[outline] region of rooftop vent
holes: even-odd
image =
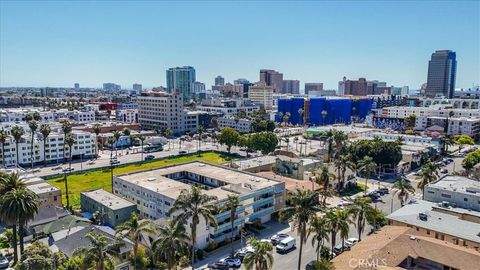
[[[154,181],[157,179],[153,177],[150,178],[147,178],[147,181],[152,182],[150,181]]]
[[[416,237],[414,236],[410,236],[410,240],[416,240]]]
[[[429,220],[428,219],[428,218],[427,214],[423,213],[419,213],[419,215],[418,215],[420,220],[425,221]]]

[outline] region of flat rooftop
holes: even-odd
[[[236,161],[233,162],[237,165],[238,165],[240,170],[243,170],[259,166],[267,165],[276,163],[276,156],[265,155],[267,156],[262,156],[253,158]]]
[[[111,193],[101,189],[85,192],[80,193],[87,197],[97,202],[110,209],[115,210],[116,210],[136,205],[132,203]]]
[[[56,191],[59,191],[59,189],[53,186],[47,182],[43,182],[43,183],[34,184],[32,185],[28,185],[27,188],[33,192],[38,195]]]
[[[404,223],[438,232],[479,243],[480,243],[480,224],[460,219],[459,217],[452,214],[450,214],[434,211],[434,207],[438,207],[438,203],[428,202],[429,201],[418,200],[416,203],[408,204],[387,216],[388,219]],[[419,213],[423,213],[427,215],[427,220],[425,221],[419,218]],[[464,213],[462,208],[458,208],[459,210],[448,208],[452,212]],[[472,215],[479,214],[474,211],[467,211]]]
[[[224,167],[200,162],[191,162],[188,163],[155,169],[147,171],[143,171],[120,175],[117,175],[116,177],[128,182],[135,184],[147,189],[160,193],[165,196],[176,199],[180,193],[182,189],[190,189],[190,185],[167,177],[166,175],[182,172],[203,176],[220,181],[225,182],[225,186],[205,190],[204,193],[211,196],[216,196],[218,200],[226,199],[229,194],[248,194],[261,189],[271,187],[281,182],[269,178]]]
[[[434,182],[429,184],[428,187],[435,188],[442,190],[450,191],[464,194],[480,196],[480,181],[461,176],[447,175]]]

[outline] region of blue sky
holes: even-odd
[[[416,90],[426,81],[427,66],[431,53],[437,49],[451,49],[457,52],[458,69],[457,76],[457,87],[469,87],[480,82],[480,5],[478,1],[407,1],[403,2],[385,1],[248,1],[244,2],[216,1],[205,2],[195,1],[96,2],[38,1],[0,1],[0,86],[72,86],[75,81],[86,87],[99,87],[104,82],[116,82],[129,89],[135,81],[147,87],[165,85],[165,71],[168,67],[190,65],[197,69],[197,80],[212,86],[215,75],[223,75],[228,82],[241,77],[256,82],[260,68],[275,69],[284,73],[284,79],[300,79],[303,88],[303,82],[324,82],[326,88],[335,89],[341,77],[376,79],[398,86],[407,85]]]

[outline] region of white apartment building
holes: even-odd
[[[67,144],[65,147],[65,153],[63,152],[64,142],[64,136],[61,130],[52,127],[52,132],[48,137],[44,149],[44,141],[41,133],[36,132],[34,136],[33,147],[33,156],[34,164],[38,164],[44,162],[44,158],[47,163],[60,162],[65,158],[69,158],[69,148]],[[87,159],[96,155],[96,136],[92,133],[75,130],[72,133],[75,139],[75,143],[72,147],[72,158],[77,159],[82,158]],[[10,134],[10,130],[15,125],[5,124],[1,128],[5,130],[9,136],[4,145],[5,154],[0,148],[0,160],[5,159],[5,166],[8,167],[16,166],[17,162],[16,142]],[[18,144],[18,164],[21,166],[27,166],[31,164],[31,134],[27,125],[19,125],[24,129],[25,133]]]
[[[225,115],[233,115],[237,113],[242,110],[248,115],[249,115],[255,111],[260,109],[260,106],[256,104],[253,104],[247,100],[238,98],[240,99],[207,99],[203,100],[201,104],[195,107],[196,109],[202,111],[210,113],[215,113]]]
[[[263,106],[267,110],[272,108],[273,104],[273,88],[263,83],[259,83],[249,87],[248,94],[248,98],[255,104]]]
[[[425,188],[425,200],[438,203],[447,202],[454,204],[458,207],[475,211],[480,211],[480,181],[461,176],[445,175],[438,180],[429,184]]]
[[[171,129],[174,134],[180,134],[184,132],[184,122],[183,101],[182,96],[176,93],[156,92],[150,91],[152,92],[145,92],[136,98],[138,105],[138,120],[143,129],[147,129],[152,130],[166,128]]]
[[[230,116],[225,116],[227,117],[221,117],[217,119],[218,126],[219,130],[225,127],[229,127],[234,129],[238,131],[238,132],[245,133],[251,132],[251,129],[252,121],[248,119],[238,119],[238,123],[237,121],[234,117]]]
[[[449,111],[453,112],[453,117],[461,117],[476,118],[480,118],[480,110],[476,109],[447,109],[439,107],[408,107],[396,106],[394,107],[385,107],[378,111],[378,117],[396,118],[403,119],[413,114],[417,117],[428,116],[432,116],[445,117],[449,116]]]
[[[87,104],[83,106],[83,109],[87,111],[91,111],[95,112],[96,111],[100,111],[100,104]]]
[[[117,122],[128,123],[137,123],[138,117],[138,109],[123,109],[119,110],[116,110],[116,120]]]
[[[457,135],[463,134],[468,135],[475,138],[480,136],[480,118],[470,117],[472,118],[462,117],[448,117],[448,134]],[[416,123],[415,129],[420,131],[428,129],[430,127],[435,126],[446,127],[447,117],[429,116],[421,116],[416,118]]]
[[[81,111],[75,110],[71,111],[66,109],[52,110],[47,111],[39,109],[33,108],[29,108],[25,109],[23,108],[21,109],[14,109],[0,110],[0,122],[18,122],[25,121],[25,117],[28,115],[33,115],[33,113],[38,112],[41,117],[41,122],[46,122],[59,121],[65,119],[81,123],[85,123],[95,121],[95,111]]]
[[[240,226],[248,222],[253,222],[257,220],[263,223],[269,221],[274,213],[284,208],[285,204],[285,183],[250,173],[239,171],[226,167],[199,162],[192,162],[160,168],[114,176],[113,189],[114,194],[136,204],[140,217],[158,220],[164,220],[173,204],[183,190],[189,190],[191,185],[199,186],[206,195],[217,197],[212,203],[221,207],[229,195],[237,194],[242,204],[238,209],[234,222],[234,235],[238,235]],[[197,228],[197,247],[204,248],[212,241],[219,244],[229,239],[231,235],[231,225],[229,211],[220,211],[214,215],[219,227],[213,228],[202,219]]]

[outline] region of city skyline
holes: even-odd
[[[324,89],[337,89],[337,84],[344,76],[353,80],[363,77],[369,80],[380,80],[396,86],[407,85],[416,90],[427,81],[428,62],[433,51],[447,49],[457,52],[457,88],[468,88],[480,82],[480,26],[479,3],[467,1],[419,2],[365,2],[359,3],[345,1],[341,2],[259,2],[201,2],[197,3],[149,2],[122,2],[113,4],[109,2],[45,2],[0,2],[0,87],[24,86],[29,87],[71,87],[78,82],[81,87],[101,87],[104,82],[114,82],[128,89],[135,83],[140,83],[145,88],[167,85],[164,74],[169,67],[192,66],[196,69],[198,81],[205,83],[208,89],[212,86],[217,75],[224,77],[226,82],[232,82],[240,77],[254,82],[259,81],[259,69],[272,69],[284,74],[284,80],[300,80],[300,88],[304,89],[304,83],[324,83]],[[239,17],[232,21],[232,9]],[[182,21],[180,16],[188,16],[190,20]],[[130,16],[117,16],[126,12]]]

